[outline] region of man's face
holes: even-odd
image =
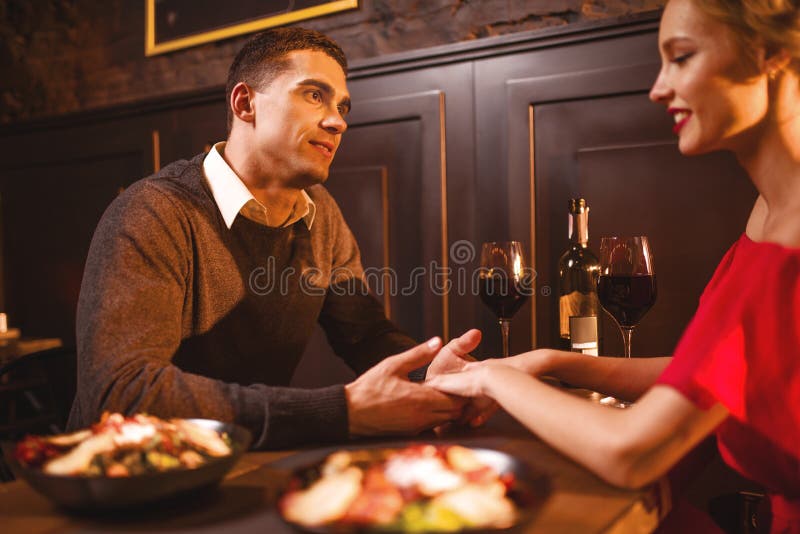
[[[290,66],[281,73],[266,87],[256,88],[253,103],[255,110],[255,142],[251,149],[257,151],[253,160],[257,162],[258,172],[285,187],[304,188],[327,180],[329,168],[347,125],[344,119],[350,108],[350,100],[343,69],[335,60],[323,52],[310,50],[291,51],[286,57]]]

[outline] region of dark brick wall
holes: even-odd
[[[144,57],[144,0],[0,0],[0,123],[7,123],[89,109],[223,84],[229,62],[247,37],[240,37],[148,58]],[[358,10],[307,21],[302,24],[325,32],[340,43],[351,60],[540,28],[620,16],[662,7],[666,0],[362,0]]]

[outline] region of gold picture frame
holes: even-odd
[[[152,56],[257,31],[356,8],[358,7],[358,0],[342,0],[324,1],[313,6],[293,9],[294,1],[287,1],[288,8],[279,13],[230,24],[219,25],[206,29],[202,29],[187,35],[167,37],[157,35],[157,19],[162,15],[157,4],[162,3],[157,0],[145,0],[145,56]],[[197,15],[198,3],[192,6],[192,15]],[[223,9],[221,2],[219,8]]]

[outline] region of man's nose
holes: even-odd
[[[337,109],[334,109],[324,117],[321,126],[328,132],[334,134],[340,134],[346,131],[348,124]]]

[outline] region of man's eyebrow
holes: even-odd
[[[303,85],[316,87],[321,90],[329,94],[333,94],[336,92],[331,85],[321,80],[313,79],[305,79],[298,83],[298,85],[303,86]],[[348,112],[350,111],[351,107],[351,99],[347,96],[342,98],[338,105],[346,107]]]

